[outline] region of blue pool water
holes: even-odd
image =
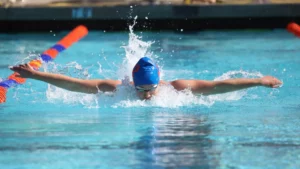
[[[161,168],[248,169],[295,169],[300,167],[300,107],[299,103],[300,95],[299,88],[300,40],[283,30],[210,31],[173,33],[175,32],[111,32],[93,31],[85,38],[59,55],[55,61],[43,67],[42,71],[55,72],[86,79],[101,78],[123,79],[125,75],[130,75],[130,69],[139,57],[146,55],[156,59],[162,69],[162,80],[185,79],[199,79],[214,80],[239,77],[255,78],[265,75],[274,75],[285,83],[278,89],[258,87],[220,95],[206,96],[193,96],[189,91],[176,92],[169,88],[164,88],[159,96],[150,101],[138,100],[131,87],[126,85],[120,86],[115,94],[103,93],[96,95],[88,95],[69,92],[29,79],[26,84],[9,90],[7,102],[0,105],[0,168],[26,168],[30,169],[53,168],[76,169],[87,168],[118,168],[122,169],[143,168],[163,169]],[[6,78],[11,72],[7,66],[28,62],[56,42],[68,32],[50,33],[37,34],[0,34],[0,78]]]

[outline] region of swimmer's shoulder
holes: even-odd
[[[184,89],[185,88],[186,80],[174,80],[172,81],[160,81],[160,85],[168,85],[172,86],[176,89]]]
[[[162,80],[161,79],[159,85],[170,85],[170,82]]]

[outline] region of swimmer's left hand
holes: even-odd
[[[28,64],[21,64],[21,65],[10,67],[10,71],[11,70],[18,73],[20,74],[16,76],[18,77],[27,78],[32,78],[34,75],[36,71]]]
[[[282,84],[282,82],[276,78],[271,76],[265,76],[261,78],[260,77],[260,81],[261,85],[266,86],[264,87],[276,88],[280,87]]]

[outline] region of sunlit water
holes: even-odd
[[[74,169],[91,168],[204,168],[279,169],[277,168],[295,169],[300,167],[300,121],[299,88],[300,70],[299,66],[300,40],[283,30],[238,31],[166,32],[120,32],[112,33],[100,31],[93,31],[85,38],[59,55],[54,62],[44,66],[41,70],[63,74],[86,79],[102,78],[123,80],[124,84],[114,93],[102,93],[95,95],[88,95],[69,92],[34,80],[28,80],[26,84],[9,90],[6,103],[0,105],[0,168],[54,168]],[[206,96],[193,96],[190,91],[176,92],[170,87],[161,88],[160,94],[149,101],[138,100],[133,88],[127,84],[133,65],[141,56],[148,56],[156,60],[160,66],[163,80],[186,79],[195,79],[216,80],[240,77],[254,78],[269,75],[276,76],[285,83],[280,89],[258,87],[220,95]],[[8,66],[27,62],[57,42],[66,32],[55,33],[51,32],[40,34],[0,34],[0,76],[3,80],[11,73]]]

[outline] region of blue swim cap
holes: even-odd
[[[157,65],[149,58],[147,57],[142,57],[137,63],[133,69],[132,73],[134,84],[135,86],[144,85],[159,84],[160,79],[159,76],[159,69]]]

